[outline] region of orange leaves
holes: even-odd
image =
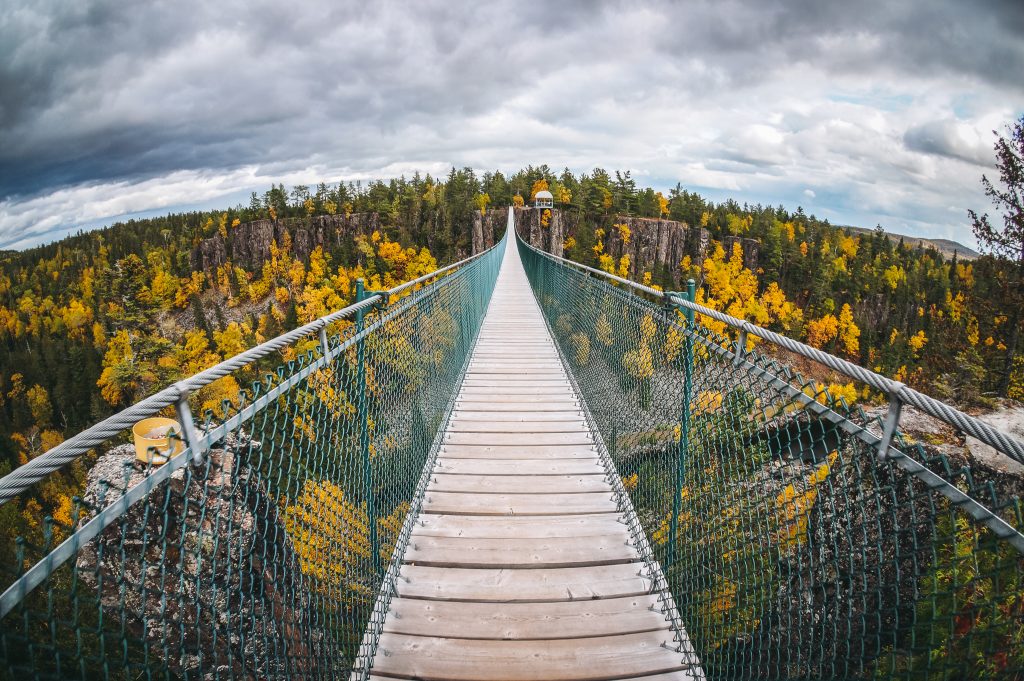
[[[922,329],[908,339],[908,344],[915,354],[919,353],[922,348],[926,345],[929,340]],[[977,344],[977,331],[975,328],[975,336],[972,345]]]
[[[859,237],[849,236],[840,233],[838,236],[837,250],[848,259],[854,259],[858,252],[860,241]]]
[[[547,180],[543,179],[539,179],[533,183],[530,194],[531,202],[535,199],[538,192],[543,191],[549,191],[549,185]]]
[[[649,346],[646,342],[641,342],[637,348],[626,351],[623,356],[622,361],[623,366],[632,377],[639,379],[647,379],[653,376],[654,371],[653,360],[653,356]]]
[[[353,605],[358,601],[373,597],[369,585],[372,581],[372,550],[369,537],[370,520],[364,503],[357,504],[347,499],[344,488],[327,480],[317,481],[307,480],[296,498],[285,506],[284,519],[285,528],[293,542],[303,573],[313,577],[315,591],[332,599],[336,605]],[[380,559],[386,562],[390,556],[409,508],[408,503],[401,503],[387,516],[376,520],[380,545]]]
[[[859,341],[860,331],[854,322],[852,310],[848,304],[843,304],[838,321],[839,326],[838,333],[838,337],[841,348],[848,356],[852,357],[856,356],[859,350]]]
[[[613,344],[614,340],[612,328],[605,313],[601,312],[595,324],[595,332],[600,343],[605,346],[610,346]]]
[[[102,397],[110,404],[117,405],[136,390],[139,384],[139,379],[134,369],[134,354],[132,350],[131,337],[127,330],[122,330],[110,338],[104,358],[103,363],[104,368],[97,383],[101,390]]]
[[[489,205],[491,201],[490,196],[486,193],[481,193],[474,198],[474,202],[480,212],[481,216],[486,215],[487,206]]]
[[[202,289],[205,278],[203,273],[197,271],[191,273],[190,277],[181,279],[179,286],[174,295],[174,303],[176,307],[184,309],[188,305],[193,295],[198,294]]]
[[[80,339],[84,338],[85,331],[93,320],[93,314],[91,308],[87,307],[78,298],[72,298],[65,307],[61,309],[61,319],[71,338]]]
[[[577,364],[584,366],[589,362],[591,351],[591,343],[589,337],[585,334],[580,332],[570,335],[570,341],[574,349],[573,356]]]
[[[900,283],[905,283],[907,280],[906,273],[902,267],[897,265],[892,265],[883,272],[883,278],[893,292],[898,288]]]
[[[594,231],[595,244],[592,248],[592,250],[596,256],[600,257],[604,249],[603,238],[605,234],[604,229],[598,229]]]
[[[630,228],[625,224],[617,224],[613,226],[617,231],[622,241],[623,245],[627,245],[630,243],[631,235],[632,234]]]
[[[661,192],[657,192],[655,195],[657,199],[659,208],[659,216],[664,217],[669,216],[669,201]]]
[[[848,304],[844,304],[841,310],[839,318],[828,314],[816,320],[812,320],[807,324],[806,335],[807,343],[817,348],[824,348],[835,341],[846,355],[853,357],[859,352],[859,341],[860,331],[853,319],[852,310]]]
[[[624,278],[628,277],[629,273],[630,263],[630,257],[628,254],[624,254],[619,261],[618,267],[616,272],[617,276]]]
[[[830,343],[837,337],[839,329],[839,321],[834,315],[828,314],[818,319],[810,321],[807,326],[807,343],[817,348],[821,348]]]
[[[827,480],[838,455],[835,451],[828,455],[827,463],[821,465],[804,481],[798,490],[792,482],[778,495],[775,501],[778,512],[779,527],[776,538],[784,550],[803,544],[806,540],[809,518],[818,494],[818,486]]]

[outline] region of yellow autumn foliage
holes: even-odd
[[[313,578],[313,590],[335,601],[350,605],[373,597],[372,557],[369,533],[369,520],[365,504],[357,504],[347,499],[343,489],[330,481],[307,480],[296,498],[285,506],[284,526],[294,545],[303,573]],[[408,512],[409,505],[404,501],[389,515],[376,521],[380,546],[379,560],[386,565],[393,550],[404,518]]]
[[[573,356],[577,364],[583,366],[589,362],[591,350],[591,343],[589,338],[586,334],[579,332],[571,335],[570,340],[574,349]]]
[[[653,360],[653,356],[649,346],[646,342],[641,342],[637,348],[626,351],[622,359],[622,364],[629,374],[635,378],[640,379],[647,379],[653,376],[654,371]]]
[[[818,487],[826,481],[839,454],[834,451],[827,456],[827,462],[821,465],[802,482],[799,489],[792,483],[786,486],[776,497],[775,504],[777,509],[779,525],[775,538],[783,549],[789,549],[803,544],[806,540],[810,514],[818,495]]]

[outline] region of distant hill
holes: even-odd
[[[909,246],[920,245],[925,248],[930,246],[934,248],[945,256],[950,257],[956,252],[959,259],[972,260],[980,257],[980,253],[956,241],[945,239],[930,239],[899,234],[890,232],[885,232],[894,243],[903,238],[905,244]],[[875,230],[859,227],[847,226],[841,228],[860,234],[870,234]]]

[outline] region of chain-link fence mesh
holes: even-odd
[[[877,455],[881,424],[802,381],[798,375],[757,351],[735,356],[736,339],[720,336],[679,310],[634,294],[621,286],[518,243],[529,278],[567,366],[630,497],[655,558],[660,562],[682,622],[709,679],[1023,679],[1024,671],[1024,561],[1020,552],[966,512],[965,493],[977,501],[972,515],[991,513],[991,525],[1018,531],[1024,527],[1018,496],[1021,480],[974,471],[898,436],[887,456]]]
[[[390,297],[389,305],[342,315],[325,337],[307,336],[283,349],[287,361],[260,376],[259,362],[242,367],[233,376],[252,385],[198,423],[196,438],[211,443],[194,461],[191,448],[161,467],[140,463],[131,444],[104,449],[90,469],[87,491],[76,502],[74,527],[64,527],[47,517],[41,545],[20,541],[3,586],[6,615],[0,622],[0,674],[12,679],[103,678],[131,679],[342,678],[374,654],[372,628],[381,622],[387,598],[379,598],[382,584],[394,577],[393,553],[404,550],[407,517],[421,500],[422,475],[456,393],[494,285],[505,243],[431,284]],[[34,590],[30,576],[46,577]],[[368,645],[359,648],[369,623]]]

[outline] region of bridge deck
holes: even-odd
[[[513,242],[507,248],[497,285],[403,563],[396,593],[385,621],[371,677],[447,680],[520,679],[689,679],[683,659],[622,518],[579,405],[532,293]]]

